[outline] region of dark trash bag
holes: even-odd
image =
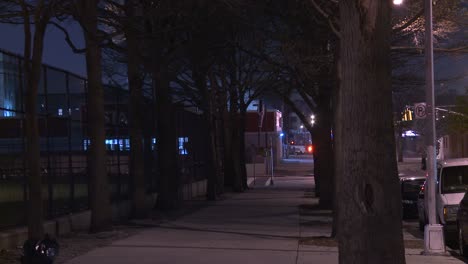
[[[21,257],[21,264],[52,264],[58,254],[59,246],[56,240],[51,238],[46,234],[43,240],[36,241],[38,240],[28,240],[24,243],[23,248],[23,254]]]

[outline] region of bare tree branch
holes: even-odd
[[[340,38],[340,34],[338,29],[333,20],[333,16],[324,11],[315,1],[316,0],[310,0],[310,1],[314,7],[327,21],[331,29],[338,38]]]
[[[392,29],[392,33],[395,33],[403,30],[408,27],[423,15],[424,11],[424,9],[421,9],[417,14],[405,23],[402,25],[398,27]]]
[[[48,23],[54,26],[61,31],[65,36],[65,40],[72,50],[76,53],[84,53],[86,50],[86,48],[77,48],[76,46],[71,39],[69,34],[67,30],[56,22],[51,21]]]

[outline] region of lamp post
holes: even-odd
[[[429,223],[425,226],[424,235],[425,246],[424,250],[424,254],[430,255],[437,254],[445,254],[445,245],[443,229],[442,225],[437,224],[436,209],[436,183],[437,179],[436,158],[436,153],[435,148],[436,144],[435,125],[435,110],[434,87],[434,72],[433,49],[432,0],[425,0],[425,49],[426,71],[426,107],[427,111],[426,124],[426,138],[428,165],[428,169],[427,188],[425,198],[425,202],[427,205],[428,221]]]
[[[427,255],[445,254],[445,247],[444,234],[442,225],[437,224],[436,199],[437,166],[436,165],[436,140],[435,115],[434,80],[433,40],[432,5],[432,0],[424,0],[425,22],[425,49],[426,77],[426,130],[426,145],[428,166],[427,187],[425,191],[425,203],[427,210],[428,224],[425,226],[424,235],[425,248],[423,253]],[[393,0],[394,5],[401,5],[404,0]]]

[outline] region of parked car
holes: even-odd
[[[457,226],[457,214],[460,203],[465,193],[468,189],[468,158],[462,158],[460,159],[449,159],[438,162],[436,188],[436,218],[438,223],[445,226],[446,229],[455,229]],[[427,185],[427,181],[426,180],[418,199],[419,228],[424,231],[424,225],[428,222],[427,211],[427,205],[424,200],[424,191]]]
[[[468,257],[468,248],[467,244],[468,238],[468,196],[466,192],[459,206],[459,208],[457,214],[457,224],[458,242],[460,253],[460,255],[467,257]]]
[[[421,188],[424,184],[426,177],[422,176],[417,176],[413,177],[400,177],[400,181],[402,200],[402,213],[404,219],[413,218],[418,218],[418,205],[417,207],[418,198]]]
[[[468,257],[468,248],[467,244],[468,238],[468,196],[466,191],[459,205],[457,216],[457,223],[458,243],[460,251],[460,255]],[[457,172],[458,176],[463,178],[465,184],[468,185],[468,167],[467,166],[463,167],[460,167]]]

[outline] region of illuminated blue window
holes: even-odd
[[[182,155],[187,155],[188,153],[187,147],[188,143],[188,137],[179,137],[178,140],[179,145],[178,143],[179,154]]]

